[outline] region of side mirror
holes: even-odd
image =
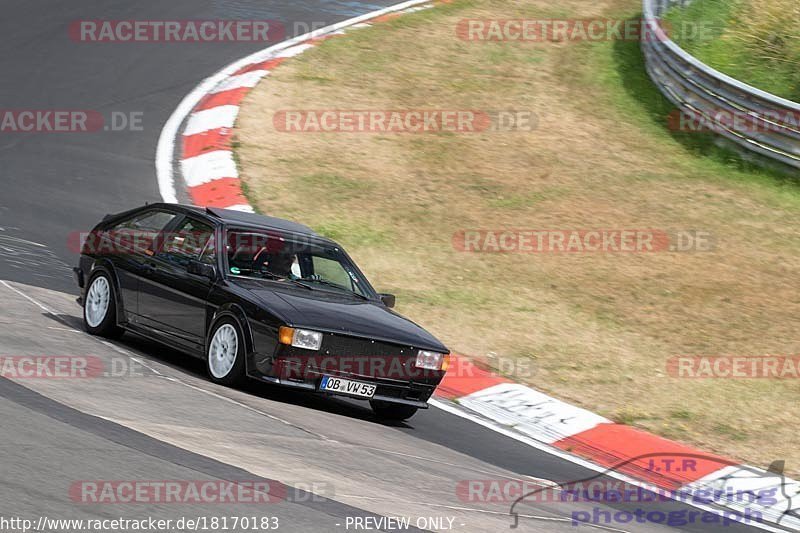
[[[216,269],[214,266],[203,263],[199,261],[192,260],[188,262],[187,268],[187,272],[196,275],[205,277],[213,281],[216,279],[217,274]]]
[[[379,296],[384,305],[389,308],[394,308],[396,303],[396,299],[395,295],[386,293],[379,293]]]

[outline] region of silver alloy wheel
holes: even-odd
[[[225,378],[231,371],[235,364],[238,351],[238,335],[233,325],[229,324],[224,324],[216,330],[209,348],[208,360],[210,371],[213,377],[220,379]]]
[[[99,326],[104,320],[108,311],[111,294],[110,286],[108,280],[103,274],[94,279],[88,291],[85,306],[85,319],[90,327],[95,328]]]

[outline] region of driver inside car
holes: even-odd
[[[261,269],[281,279],[296,279],[300,278],[299,274],[299,264],[296,254],[272,254],[267,258]]]

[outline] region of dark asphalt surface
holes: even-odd
[[[345,523],[347,516],[380,518],[372,513],[300,490],[162,442],[125,427],[86,414],[58,403],[9,380],[0,379],[0,416],[5,426],[17,428],[15,439],[26,446],[4,447],[3,481],[0,485],[0,511],[4,517],[18,516],[38,522],[39,517],[50,519],[112,520],[119,517],[140,520],[152,517],[158,520],[172,520],[176,530],[182,518],[198,521],[224,517],[256,517],[259,525],[264,519],[271,527],[302,531],[339,531],[337,524]],[[189,480],[200,486],[206,481],[223,480],[245,484],[261,482],[274,495],[275,503],[263,505],[254,512],[252,504],[245,502],[213,505],[186,503],[176,505],[170,502],[104,505],[77,503],[72,498],[80,500],[81,487],[107,480]],[[58,443],[56,447],[48,436],[57,436]],[[42,530],[62,529],[51,526]]]
[[[69,236],[89,229],[105,214],[159,199],[153,159],[161,128],[181,99],[201,80],[241,56],[264,47],[264,43],[236,44],[105,44],[72,42],[68,35],[68,24],[77,19],[115,19],[262,18],[283,20],[290,32],[297,22],[302,34],[309,25],[328,24],[394,3],[390,0],[373,1],[249,0],[4,0],[0,29],[2,77],[0,95],[3,109],[63,109],[96,110],[108,118],[112,112],[142,113],[142,131],[50,134],[0,133],[0,180],[0,278],[63,292],[77,292],[69,270],[78,257]],[[0,485],[0,515],[63,513],[73,508],[51,495],[71,479],[191,478],[230,475],[232,467],[191,454],[104,420],[89,417],[0,379],[0,415],[4,455]],[[513,472],[559,481],[582,479],[591,474],[586,470],[435,408],[419,414],[400,430],[417,439],[437,443]],[[285,512],[302,516],[308,531],[324,517],[347,511],[334,502],[325,508],[289,509]],[[328,409],[360,419],[371,416],[361,407],[342,402],[324,406],[314,400],[308,409]],[[127,340],[127,346],[154,356],[157,350],[149,344]],[[180,367],[189,374],[198,372],[192,361]],[[708,531],[704,526],[687,526],[684,531]],[[13,328],[0,315],[0,328]],[[744,526],[730,526],[725,531],[744,531]]]
[[[112,113],[141,113],[143,130],[87,133],[0,134],[0,156],[3,194],[0,203],[0,245],[5,253],[0,260],[0,278],[74,292],[75,286],[67,277],[77,255],[69,243],[70,235],[89,229],[106,213],[118,212],[148,201],[160,201],[153,162],[160,130],[179,102],[198,83],[235,59],[265,47],[264,43],[98,43],[72,42],[69,35],[69,23],[81,19],[107,19],[166,20],[255,18],[281,21],[290,37],[296,27],[303,34],[308,28],[329,24],[396,3],[389,0],[364,2],[329,0],[315,1],[273,0],[4,0],[0,29],[2,80],[0,84],[0,106],[5,109],[93,110],[101,113],[108,122]],[[42,246],[21,242],[20,238]]]

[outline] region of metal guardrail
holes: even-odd
[[[663,94],[685,114],[711,126],[713,130],[744,148],[793,167],[800,168],[800,104],[784,99],[738,81],[706,65],[683,50],[667,36],[660,23],[660,16],[674,4],[684,5],[686,0],[643,0],[644,21],[651,37],[642,39],[642,47],[648,74]]]

